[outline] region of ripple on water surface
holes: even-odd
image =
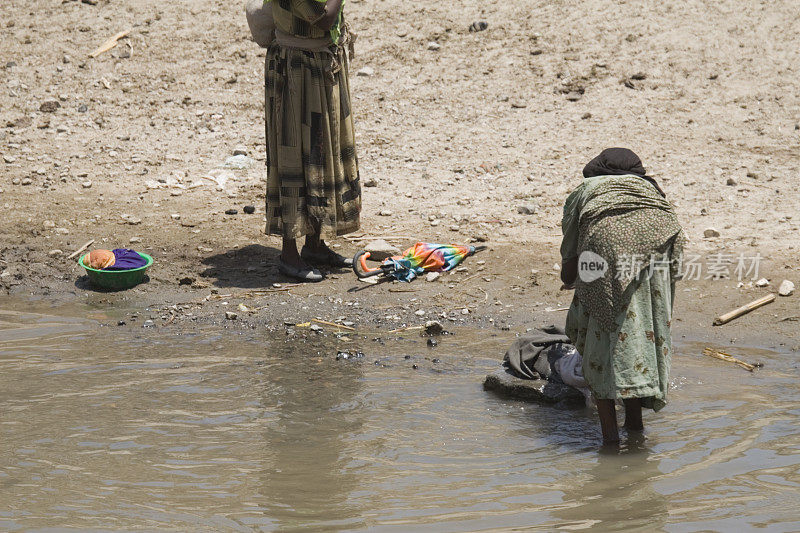
[[[335,361],[337,340],[286,341],[284,336],[240,338],[218,332],[180,337],[152,330],[137,338],[75,319],[2,311],[0,320],[0,529],[63,527],[116,529],[169,528],[204,530],[296,530],[452,531],[530,528],[660,529],[669,531],[720,530],[761,527],[776,530],[800,530],[796,505],[800,495],[799,422],[796,354],[752,350],[742,354],[765,361],[766,367],[752,374],[697,355],[701,347],[686,343],[674,361],[671,400],[664,412],[647,416],[648,439],[630,439],[619,453],[598,453],[597,422],[589,410],[563,410],[501,399],[481,390],[482,377],[494,368],[510,338],[460,330],[432,351],[414,334],[384,346],[367,339],[354,342],[366,355],[363,359]]]

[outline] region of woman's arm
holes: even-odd
[[[562,267],[560,276],[563,283],[564,284],[563,289],[569,289],[573,288],[578,275],[578,257],[574,257],[569,259],[562,261]]]
[[[317,20],[313,24],[318,28],[326,31],[331,29],[336,23],[344,0],[327,0],[325,3],[324,14]]]
[[[578,250],[580,201],[582,194],[582,190],[580,187],[569,195],[565,203],[562,221],[562,227],[563,237],[560,251],[562,258],[562,267],[560,276],[566,290],[572,288],[578,276]]]
[[[324,2],[317,0],[291,0],[292,9],[294,14],[320,30],[327,31],[331,29],[336,23],[343,4],[344,0],[328,0]]]

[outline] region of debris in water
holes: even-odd
[[[752,364],[741,360],[729,354],[707,347],[703,350],[703,354],[711,357],[736,364],[749,371],[753,372],[755,368],[763,367],[763,363],[756,363]]]

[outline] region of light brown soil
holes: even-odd
[[[788,278],[798,284],[800,233],[796,179],[800,162],[800,29],[794,0],[765,3],[735,0],[618,3],[602,1],[522,2],[388,2],[349,0],[346,11],[359,37],[351,74],[362,179],[378,185],[364,188],[363,234],[392,237],[401,247],[419,240],[462,242],[486,238],[492,250],[467,261],[468,271],[451,274],[434,283],[366,287],[345,271],[318,285],[241,299],[212,299],[190,312],[216,320],[241,301],[256,313],[242,312],[237,324],[339,316],[395,324],[417,322],[438,315],[514,328],[560,318],[571,294],[558,291],[557,272],[560,212],[565,195],[579,182],[582,165],[606,146],[628,146],[636,151],[673,200],[691,241],[690,250],[707,262],[714,252],[765,256],[760,275],[772,279],[771,288],[738,288],[735,280],[687,281],[677,295],[678,333],[741,342],[797,338],[795,321],[781,319],[800,315],[795,295],[722,328],[707,328],[715,315],[751,300]],[[8,293],[61,300],[80,298],[108,306],[126,301],[157,309],[205,298],[214,287],[223,295],[285,282],[274,267],[279,240],[264,236],[263,52],[250,39],[241,3],[204,0],[81,3],[77,1],[12,2],[0,3],[0,206],[0,286]],[[150,283],[123,294],[91,293],[77,265],[65,257],[90,238],[103,247],[132,246],[156,257]],[[229,180],[221,191],[210,178],[239,145],[256,161],[249,169],[228,171]],[[87,55],[111,35],[131,28],[130,38],[93,60]],[[339,249],[351,254],[362,241],[341,240]],[[151,311],[158,324],[170,321],[170,311]],[[488,21],[487,31],[470,33],[470,23]],[[535,215],[517,214],[521,204],[537,206]],[[54,113],[39,110],[46,101],[60,102]],[[720,238],[703,238],[707,228],[718,229]],[[372,76],[355,75],[365,65],[375,69]],[[247,203],[257,206],[254,216],[241,213]],[[132,225],[121,217],[126,213],[142,220]],[[193,285],[177,285],[183,277],[193,278]]]

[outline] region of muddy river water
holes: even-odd
[[[646,415],[647,438],[627,440],[618,453],[600,452],[596,417],[587,409],[567,410],[502,399],[482,390],[483,377],[495,368],[513,333],[458,330],[431,350],[418,335],[384,336],[385,345],[373,339],[378,333],[347,341],[319,335],[306,340],[251,330],[172,331],[168,328],[102,327],[94,320],[27,312],[7,305],[0,310],[0,530],[43,530],[318,531],[520,531],[566,529],[687,531],[800,530],[800,397],[798,353],[738,348],[737,353],[766,364],[754,373],[699,355],[703,344],[682,341],[673,364],[671,402],[662,413]],[[348,346],[365,352],[362,358],[336,360],[337,348]]]

